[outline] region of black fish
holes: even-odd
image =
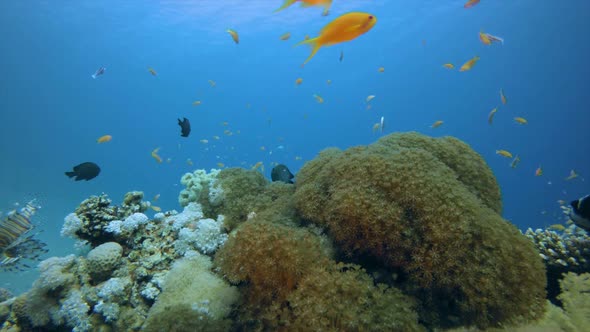
[[[65,172],[65,176],[66,175],[71,178],[75,176],[75,181],[85,180],[87,181],[92,179],[99,175],[100,171],[100,167],[96,164],[92,162],[85,162],[73,167],[73,171]]]
[[[191,131],[191,128],[189,120],[187,118],[183,118],[183,120],[178,119],[178,123],[181,128],[181,136],[184,137],[188,137]]]
[[[294,176],[285,165],[281,164],[279,164],[272,169],[271,174],[271,178],[273,182],[278,181],[280,181],[286,183],[293,183],[292,178],[293,180]]]
[[[570,213],[570,217],[575,224],[579,227],[589,232],[590,232],[590,194],[583,197],[570,203],[572,209]]]

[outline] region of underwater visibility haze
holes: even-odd
[[[349,0],[21,1],[6,0],[0,3],[1,82],[0,91],[0,154],[0,321],[2,329],[95,331],[104,326],[117,330],[332,330],[427,331],[468,328],[552,328],[556,331],[583,331],[590,326],[590,237],[590,186],[586,178],[590,175],[590,45],[583,39],[590,30],[590,2],[475,0],[439,1]]]

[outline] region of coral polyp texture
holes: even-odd
[[[484,328],[520,321],[534,320],[543,315],[545,304],[545,277],[544,266],[533,245],[515,227],[500,216],[501,210],[500,191],[492,172],[483,159],[466,144],[452,137],[430,138],[416,133],[391,134],[368,146],[354,147],[344,151],[329,148],[304,166],[298,174],[295,196],[296,207],[303,218],[326,227],[344,254],[353,259],[367,257],[407,279],[406,290],[420,299],[424,312],[429,312],[421,318],[440,326],[466,325]]]

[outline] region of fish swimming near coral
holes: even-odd
[[[183,120],[178,119],[178,124],[181,128],[181,136],[184,137],[188,137],[191,131],[190,121],[186,118],[183,118]]]
[[[590,233],[590,195],[587,195],[579,199],[575,200],[570,203],[572,209],[569,215],[571,219],[578,227],[582,228]]]
[[[281,182],[288,183],[292,184],[293,183],[292,178],[293,180],[294,176],[286,166],[282,164],[279,164],[272,169],[271,174],[271,178],[273,182],[279,181]]]
[[[99,166],[92,162],[85,162],[73,167],[73,171],[65,172],[65,175],[71,178],[75,176],[75,181],[85,180],[88,181],[98,176],[101,170]]]

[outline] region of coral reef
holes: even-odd
[[[289,210],[288,206],[293,206],[290,199],[294,189],[293,185],[281,183],[270,183],[262,174],[254,170],[247,170],[239,168],[230,168],[222,170],[211,170],[210,174],[203,170],[197,170],[192,173],[186,173],[182,178],[181,182],[186,188],[179,194],[179,202],[183,207],[194,201],[200,204],[206,217],[215,219],[216,215],[223,215],[225,219],[224,224],[227,229],[231,230],[248,219],[248,214],[252,212],[271,211],[294,211],[293,209]]]
[[[150,205],[148,202],[143,202],[143,193],[135,191],[127,193],[124,197],[123,202],[120,206],[111,206],[112,202],[105,193],[99,196],[92,196],[81,203],[74,213],[70,214],[66,217],[61,232],[62,236],[68,236],[77,238],[81,240],[88,241],[93,246],[105,242],[111,241],[113,237],[112,231],[107,230],[108,224],[115,220],[124,220],[135,213],[145,212]]]
[[[510,323],[519,317],[534,320],[543,315],[545,296],[545,273],[543,264],[531,243],[513,226],[500,217],[501,206],[499,190],[493,174],[480,156],[459,140],[448,137],[433,139],[414,133],[388,135],[368,147],[354,147],[344,151],[329,148],[304,166],[298,174],[295,199],[298,210],[304,218],[328,228],[330,234],[346,255],[354,259],[369,258],[410,280],[404,286],[406,291],[418,297],[426,315],[420,316],[423,320],[439,326],[473,325],[482,328]]]
[[[150,310],[143,331],[214,331],[227,330],[232,322],[227,319],[232,309],[232,305],[238,300],[239,294],[236,288],[229,285],[211,272],[211,263],[210,258],[197,253],[193,253],[185,258],[176,262],[165,278],[162,292]]]
[[[561,303],[557,296],[560,292],[559,282],[567,272],[582,273],[586,273],[590,272],[590,237],[587,232],[572,224],[562,231],[545,230],[541,229],[532,230],[531,228],[527,229],[524,235],[532,241],[545,263],[547,270],[547,285],[548,299],[556,304],[561,305]]]

